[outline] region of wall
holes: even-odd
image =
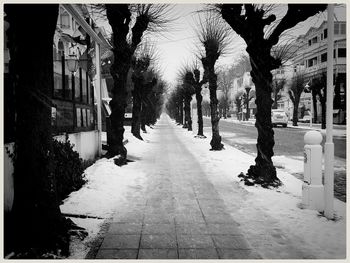
[[[87,131],[89,132],[84,132],[69,134],[69,139],[72,144],[74,144],[74,150],[77,151],[82,159],[87,160],[95,159],[98,153],[98,131]],[[13,143],[9,143],[4,145],[4,205],[4,210],[7,212],[12,209],[14,193],[13,178],[13,170],[14,170],[12,162],[7,152],[8,151],[12,152],[13,148]],[[59,136],[55,136],[54,138],[60,141],[64,141],[65,137],[63,134]]]

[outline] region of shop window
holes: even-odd
[[[83,70],[82,69],[81,76],[81,80],[82,96],[82,102],[84,103],[88,103],[87,96],[88,93],[87,89],[86,72]]]
[[[66,129],[71,129],[73,125],[73,109],[71,104],[59,104],[56,110],[56,120],[57,126],[58,128],[68,130]]]
[[[72,78],[71,74],[66,74],[65,77],[64,81],[65,83],[65,89],[64,94],[65,92],[65,98],[69,100],[72,100]]]
[[[83,109],[82,110],[82,125],[83,127],[87,127],[86,114],[87,116],[87,109],[85,108]]]
[[[54,72],[54,92],[53,96],[59,98],[63,98],[63,86],[62,75],[58,73]]]
[[[346,57],[346,48],[338,48],[338,55],[339,59],[341,57]]]
[[[75,101],[80,101],[81,99],[80,81],[79,75],[79,71],[78,71],[75,76],[74,79],[75,77],[74,89],[75,87]]]
[[[81,115],[81,108],[76,108],[76,120],[77,124],[76,122],[76,127],[80,127],[82,126]]]

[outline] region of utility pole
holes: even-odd
[[[327,67],[327,93],[326,122],[326,131],[325,154],[325,176],[324,183],[325,189],[324,193],[325,197],[325,208],[324,213],[327,219],[334,219],[333,203],[334,201],[334,155],[333,132],[333,94],[334,90],[333,83],[333,60],[334,38],[334,4],[328,4],[327,12],[328,22],[328,28]]]

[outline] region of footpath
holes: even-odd
[[[254,158],[231,147],[219,152],[210,152],[209,139],[194,139],[192,133],[175,125],[167,115],[163,115],[152,131],[151,139],[146,140],[148,150],[129,150],[129,158],[134,161],[123,168],[109,168],[111,173],[128,173],[128,169],[143,175],[123,191],[123,197],[114,203],[113,211],[89,254],[89,258],[104,259],[314,259],[345,258],[346,219],[345,204],[335,199],[336,221],[329,221],[314,211],[300,208],[301,182],[282,170],[279,175],[285,186],[277,190],[270,190],[257,187],[247,187],[240,183],[237,176],[240,171],[246,171]],[[102,160],[97,165],[105,165],[106,160]]]

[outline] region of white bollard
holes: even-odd
[[[304,139],[305,146],[304,147],[304,182],[302,188],[302,202],[305,207],[309,209],[314,209],[320,212],[324,211],[324,187],[322,183],[322,148],[320,144],[323,138],[320,132],[316,131],[310,131],[305,134]]]

